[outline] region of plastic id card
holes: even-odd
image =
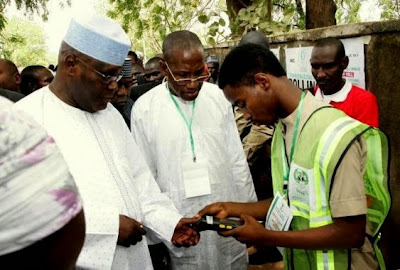
[[[211,188],[208,171],[208,167],[207,160],[201,156],[197,156],[195,163],[193,160],[192,155],[188,155],[184,157],[182,164],[183,178],[184,182],[185,192],[186,198],[190,198],[195,197],[211,194]]]

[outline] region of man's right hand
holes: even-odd
[[[135,220],[123,215],[120,215],[119,230],[119,232],[117,244],[125,247],[129,247],[130,245],[134,245],[142,240],[142,235],[145,235],[146,233],[141,223]]]
[[[201,216],[207,215],[214,216],[218,218],[227,218],[229,215],[227,208],[227,204],[229,203],[220,202],[216,202],[218,203],[213,203],[205,207],[201,210],[200,210],[198,214]]]

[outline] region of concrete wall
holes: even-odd
[[[285,63],[285,58],[283,46],[291,47],[306,46],[312,46],[316,40],[326,37],[349,38],[349,37],[370,36],[370,42],[365,46],[366,76],[366,81],[367,89],[375,94],[378,100],[380,111],[380,128],[389,136],[391,148],[390,183],[392,198],[392,208],[388,218],[383,228],[383,237],[380,244],[383,251],[388,269],[400,269],[400,133],[400,57],[400,20],[366,23],[329,27],[297,32],[283,35],[269,36],[271,48],[281,47],[280,54],[280,58],[283,64]],[[237,42],[231,42],[215,48],[206,48],[207,54],[216,54],[222,62],[223,58]]]

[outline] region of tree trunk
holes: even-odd
[[[306,29],[312,29],[316,28],[329,26],[336,25],[335,12],[336,14],[336,5],[334,0],[306,0]]]

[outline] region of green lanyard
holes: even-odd
[[[189,136],[193,158],[193,162],[196,162],[196,157],[194,145],[194,141],[192,131],[192,122],[193,122],[196,100],[193,101],[192,111],[192,115],[190,121],[188,121],[183,112],[181,108],[177,102],[175,98],[172,94],[170,90],[169,92],[168,81],[167,83],[167,88],[170,96],[178,111],[185,122],[185,123],[188,128],[189,132]]]
[[[298,106],[295,125],[292,140],[289,159],[289,164],[287,163],[286,156],[285,152],[286,153],[285,145],[283,142],[282,147],[283,149],[282,154],[282,158],[284,166],[283,167],[284,173],[283,171],[284,176],[283,195],[287,195],[287,191],[289,182],[289,179],[290,165],[292,161],[295,149],[296,139],[298,132],[298,128],[300,120],[303,105],[303,101],[306,93],[302,92],[300,101]]]

